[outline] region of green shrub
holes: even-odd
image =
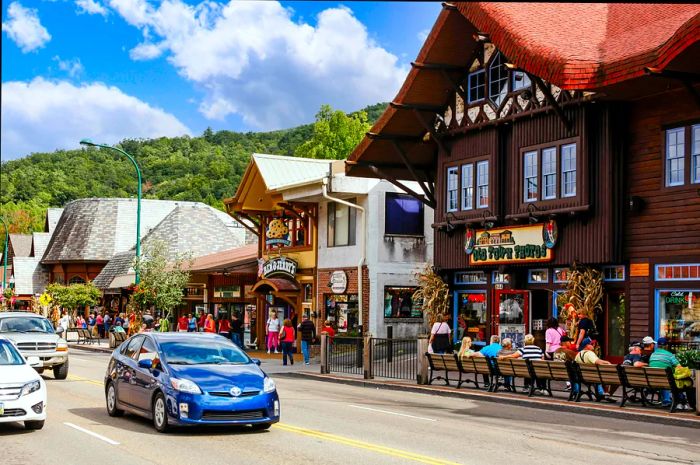
[[[693,369],[700,369],[700,350],[686,350],[676,354],[676,357],[681,365]]]

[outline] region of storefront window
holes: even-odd
[[[384,314],[385,318],[422,318],[423,315],[421,303],[413,300],[413,294],[417,288],[413,287],[385,287],[384,308]]]
[[[657,336],[666,337],[672,343],[700,342],[700,302],[698,298],[700,294],[700,289],[693,290],[657,290]]]
[[[486,292],[456,292],[457,324],[456,332],[459,340],[467,335],[474,340],[481,341],[485,340],[486,335],[487,309]]]
[[[555,268],[554,271],[554,282],[557,283],[564,283],[568,281],[569,272],[569,268]]]
[[[239,285],[231,285],[229,286],[222,286],[214,288],[214,298],[241,298],[241,289]]]
[[[549,280],[548,271],[547,269],[536,269],[528,271],[528,283],[548,283]]]
[[[487,280],[487,276],[485,272],[481,271],[476,271],[472,272],[464,272],[456,273],[454,283],[457,284],[486,284]]]
[[[604,281],[625,281],[625,267],[622,265],[619,266],[613,266],[603,267],[603,277]]]
[[[337,330],[340,333],[344,333],[356,331],[358,327],[358,319],[359,315],[358,306],[358,299],[357,294],[326,294],[324,297],[326,317]]]
[[[492,274],[492,283],[495,284],[510,284],[511,277],[510,274],[506,273],[501,273],[497,271],[493,271]]]

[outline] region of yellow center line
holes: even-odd
[[[407,451],[370,443],[324,432],[291,425],[284,423],[276,423],[273,428],[322,440],[370,451],[377,453],[431,465],[459,465],[459,463],[431,457]],[[85,382],[97,385],[102,387],[104,383],[100,381],[69,374],[68,379],[74,381]]]
[[[460,465],[456,462],[448,461],[406,451],[352,439],[345,437],[323,432],[294,426],[282,423],[276,423],[273,428],[320,439],[327,441],[367,450],[377,453],[410,460],[422,463],[434,465]]]

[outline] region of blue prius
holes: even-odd
[[[105,377],[105,390],[107,410],[110,416],[120,416],[126,411],[152,419],[156,429],[163,433],[172,425],[251,425],[255,429],[265,430],[280,419],[280,404],[274,381],[259,368],[260,361],[252,359],[227,338],[215,334],[195,333],[141,333],[133,336],[124,342],[112,354]]]

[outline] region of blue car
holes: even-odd
[[[122,416],[125,411],[152,419],[156,431],[165,432],[170,426],[189,425],[252,425],[253,429],[264,430],[280,420],[280,404],[274,381],[261,370],[259,360],[252,359],[227,338],[215,334],[195,333],[141,333],[131,337],[112,353],[105,377],[105,390],[107,410],[110,416]]]

